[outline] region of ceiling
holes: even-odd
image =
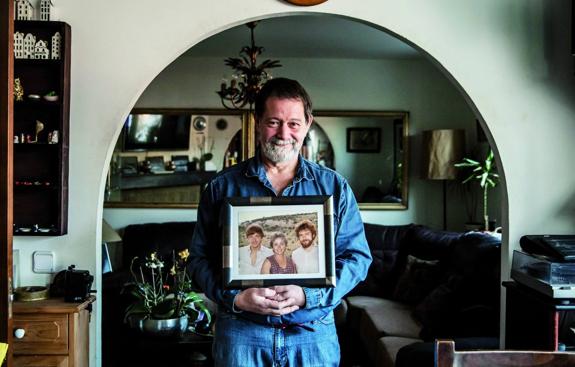
[[[255,29],[255,44],[264,47],[263,57],[294,57],[317,58],[394,59],[417,58],[422,56],[419,52],[404,42],[380,30],[359,22],[335,16],[325,15],[301,15],[266,19],[259,21]],[[201,42],[192,48],[185,54],[189,57],[236,57],[242,47],[250,44],[250,37],[249,28],[243,24],[217,34]]]

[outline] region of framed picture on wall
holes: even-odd
[[[333,200],[331,196],[302,196],[298,197],[237,197],[227,198],[224,205],[225,211],[225,223],[223,245],[223,287],[229,289],[238,289],[292,284],[309,287],[336,287],[335,272],[333,224]]]
[[[381,128],[366,128],[356,127],[354,128],[347,128],[347,134],[346,138],[347,152],[352,153],[379,153],[381,148]]]

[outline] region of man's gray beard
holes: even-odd
[[[281,140],[273,137],[263,144],[262,148],[262,152],[264,156],[272,162],[276,163],[280,163],[289,161],[293,159],[298,156],[299,151],[296,141],[290,142],[292,149],[285,150],[285,146],[280,147],[275,144],[277,142],[281,142]]]

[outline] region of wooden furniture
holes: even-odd
[[[67,233],[68,167],[69,98],[70,94],[70,26],[62,22],[32,21],[15,21],[14,30],[24,35],[33,34],[37,41],[41,40],[46,42],[50,50],[53,37],[58,31],[61,37],[60,59],[26,59],[18,58],[14,60],[14,78],[20,81],[23,91],[23,100],[14,99],[13,159],[14,173],[14,235],[62,235]],[[56,101],[48,101],[44,97],[51,92],[58,96]]]
[[[12,161],[13,101],[13,57],[12,53],[13,37],[13,27],[14,1],[0,2],[0,86],[0,143],[0,191],[0,277],[3,281],[0,285],[0,341],[11,345],[12,316],[10,310],[10,299],[12,279],[12,263],[13,249],[12,226],[12,206],[13,199],[12,190],[13,178]],[[10,347],[5,361],[7,366],[12,365],[12,352]]]
[[[563,352],[525,351],[494,350],[490,351],[455,351],[453,340],[437,340],[435,347],[435,367],[479,367],[483,366],[496,367],[508,367],[512,366],[535,367],[565,367],[575,365],[575,353]]]
[[[89,363],[89,328],[91,305],[95,300],[95,296],[90,296],[87,300],[81,303],[67,303],[60,299],[51,299],[28,302],[13,302],[13,324],[14,334],[13,345],[14,367],[87,367]]]
[[[525,286],[512,281],[502,283],[506,290],[506,348],[511,349],[556,351],[561,350],[575,350],[575,334],[570,328],[575,326],[575,299],[554,299]]]

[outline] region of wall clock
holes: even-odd
[[[307,6],[316,5],[324,2],[328,0],[285,0],[288,2],[295,5],[302,6]]]

